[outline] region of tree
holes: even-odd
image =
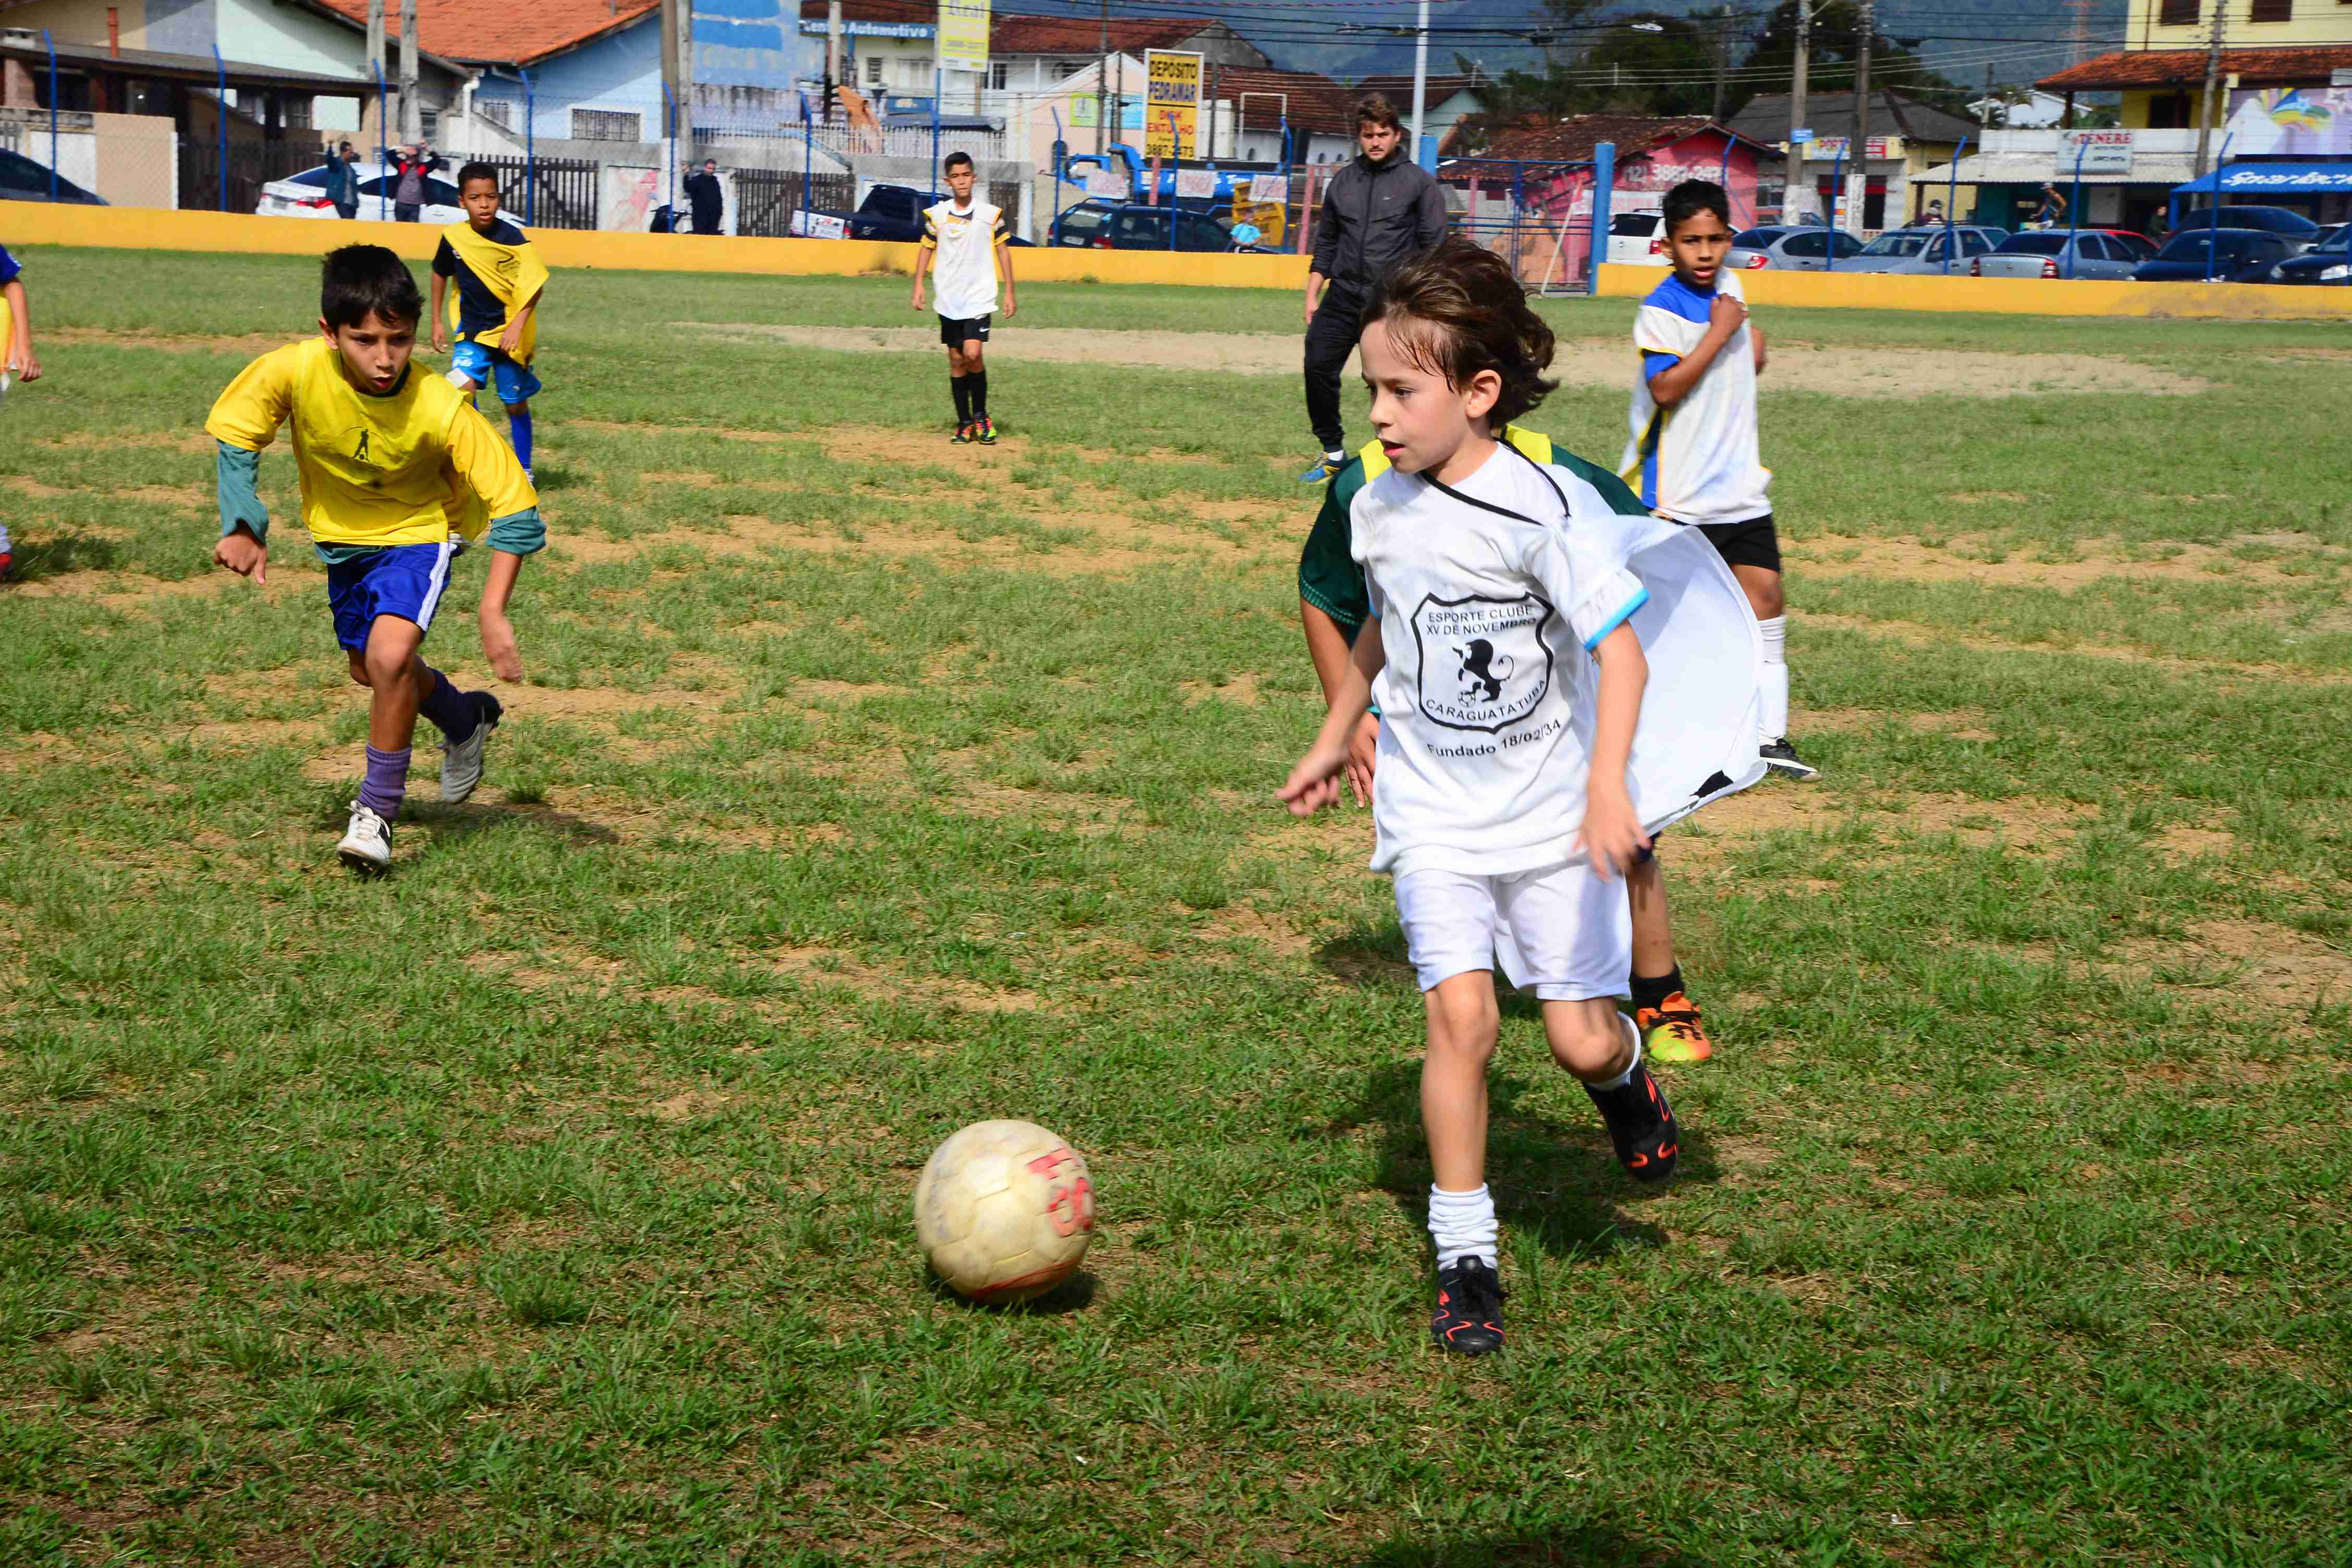
[[[1854,88],[1861,37],[1861,6],[1853,0],[1814,0],[1809,72],[1810,91],[1850,91]],[[1958,110],[1968,90],[1927,68],[1916,51],[1919,39],[1901,39],[1875,30],[1872,45],[1871,79],[1874,93],[1887,89]],[[1798,30],[1798,0],[1781,0],[1770,15],[1766,29],[1742,67],[1751,92],[1790,90]]]
[[[1651,11],[1634,16],[1602,34],[1579,69],[1612,110],[1663,115],[1706,114],[1712,110],[1714,76],[1717,66],[1714,40],[1707,32],[1689,19]]]

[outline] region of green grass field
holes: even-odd
[[[940,356],[801,346],[746,327],[914,327],[902,280],[566,274],[549,294],[538,460],[553,547],[526,572],[516,611],[528,666],[473,804],[436,805],[426,745],[390,879],[363,885],[332,860],[364,730],[291,509],[290,461],[264,461],[279,540],[267,591],[213,574],[207,405],[236,369],[314,317],[310,263],[43,249],[26,257],[49,376],[0,407],[0,487],[22,579],[0,589],[0,1563],[849,1563],[2340,1564],[2352,1561],[2352,538],[2344,329],[1776,311],[1764,440],[1790,558],[1796,731],[1824,782],[1759,786],[1665,840],[1685,959],[1719,1055],[1666,1078],[1686,1124],[1681,1179],[1637,1193],[1524,1006],[1507,1010],[1494,1136],[1513,1348],[1492,1363],[1449,1363],[1427,1342],[1416,995],[1362,814],[1292,824],[1270,796],[1318,717],[1291,573],[1310,513],[1297,378],[1130,363],[1120,332],[1295,333],[1291,295],[1033,285],[1019,323],[1097,333],[1093,365],[992,353],[1000,447],[950,447]],[[1082,1278],[1034,1310],[973,1310],[926,1281],[908,1213],[918,1167],[949,1131],[995,1115],[1045,1121],[1089,1156],[1104,1221]],[[1607,460],[1623,439],[1616,371],[1567,386],[1529,423]],[[475,685],[471,558],[426,653]],[[1628,303],[1547,305],[1570,350],[1622,343]]]

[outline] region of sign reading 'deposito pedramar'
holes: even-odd
[[[2053,173],[2061,177],[2070,177],[2076,172],[2078,154],[2080,172],[2084,174],[2128,174],[2132,169],[2134,132],[2125,129],[2063,131]]]
[[[1144,118],[1145,156],[1156,158],[1188,158],[1198,156],[1198,115],[1202,96],[1204,56],[1194,52],[1147,50],[1146,60],[1148,80]]]

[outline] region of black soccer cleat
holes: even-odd
[[[1432,1339],[1443,1349],[1463,1355],[1485,1355],[1504,1349],[1501,1305],[1505,1294],[1492,1268],[1475,1254],[1438,1269],[1436,1304],[1431,1325]]]
[[[1587,1084],[1585,1089],[1602,1116],[1620,1162],[1637,1181],[1661,1183],[1673,1175],[1678,1156],[1679,1128],[1664,1094],[1643,1064],[1636,1065],[1627,1084],[1606,1091]]]
[[[1820,770],[1801,759],[1790,742],[1783,737],[1765,742],[1759,749],[1759,755],[1771,771],[1782,773],[1798,782],[1808,782],[1818,778]]]

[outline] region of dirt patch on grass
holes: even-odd
[[[2265,583],[2311,581],[2311,571],[2291,573],[2270,562],[2243,560],[2224,549],[2191,544],[2166,544],[2159,553],[2123,553],[2095,549],[2061,561],[2011,556],[1982,536],[1962,536],[1935,547],[1913,539],[1822,535],[1791,542],[1786,549],[1790,559],[1823,575],[1847,575],[1924,582],[1968,581],[1992,585],[2032,585],[2068,590],[2112,579],[2208,583],[2235,580]]]
[[[1810,626],[1853,631],[1874,637],[1932,649],[1948,656],[1956,647],[1984,652],[2087,657],[2139,667],[2209,678],[2217,674],[2231,674],[2268,681],[2288,681],[2306,686],[2337,686],[2352,684],[2352,676],[2284,665],[2187,659],[2108,645],[2087,643],[2023,642],[1891,618],[1884,619],[1821,612],[1805,612],[1801,618]]]
[[[216,336],[95,328],[43,326],[39,335],[42,345],[98,346],[154,350],[176,353],[208,353],[257,355],[284,346],[296,340],[295,335],[282,332]]]
[[[1799,725],[1805,732],[1824,731],[1839,732],[1873,731],[1892,722],[1917,733],[1941,733],[1961,740],[1986,742],[1997,739],[1990,715],[1974,709],[1937,711],[1908,712],[1874,709],[1850,708],[1806,710],[1798,716]]]
[[[1824,348],[1790,344],[1773,349],[1764,384],[1766,389],[1864,398],[1909,400],[1929,395],[1987,397],[2087,393],[2179,395],[2206,392],[2211,383],[2132,362],[2082,354],[2013,354],[1960,350]],[[1089,329],[1001,327],[992,336],[990,353],[1025,361],[1121,368],[1159,368],[1258,375],[1298,374],[1302,341],[1297,334],[1097,331]],[[837,352],[938,353],[937,333],[924,327],[830,327],[747,323],[676,323],[692,330],[743,340]],[[1563,345],[1551,368],[1570,384],[1617,386],[1624,384],[1630,351],[1596,343]]]
[[[204,432],[156,432],[117,434],[84,431],[37,439],[36,445],[58,448],[114,450],[119,449],[166,450],[193,455],[213,455],[218,444],[213,437]]]
[[[1259,688],[1262,677],[1254,671],[1237,673],[1221,685],[1199,680],[1187,680],[1179,683],[1179,688],[1185,695],[1185,705],[1191,707],[1213,700],[1253,709],[1262,705],[1263,700]]]

